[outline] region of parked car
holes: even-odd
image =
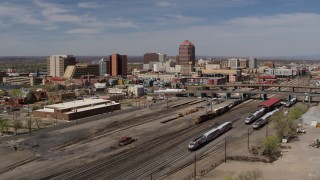
[[[297,128],[296,131],[296,133],[306,133],[306,130],[302,128]]]

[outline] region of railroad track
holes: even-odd
[[[177,153],[181,153],[181,150],[185,151],[187,149],[185,145],[181,145],[181,142],[187,142],[194,136],[200,132],[205,132],[212,121],[205,122],[206,123],[176,132],[165,135],[160,138],[150,141],[144,144],[139,145],[135,147],[131,150],[98,160],[91,163],[85,164],[75,168],[67,170],[63,172],[46,177],[43,179],[98,179],[103,177],[106,179],[133,179],[128,177],[135,172],[143,171],[144,172],[148,172],[154,169],[153,163],[147,163],[151,160],[159,161],[163,159],[168,159],[175,158],[165,152],[176,147],[177,152]],[[227,113],[214,119],[215,123],[220,123],[227,119],[231,119],[234,115],[231,113]],[[252,102],[254,103],[247,104],[243,107],[248,111],[258,104],[257,102]],[[245,109],[240,109],[240,105],[228,112],[241,113]],[[135,177],[139,178],[142,174],[136,173]],[[159,165],[163,164],[163,162],[156,163]],[[155,159],[156,155],[159,157]],[[127,160],[129,156],[130,160]]]
[[[200,101],[192,102],[194,101],[189,101],[185,103],[180,103],[174,108],[170,108],[164,113],[157,112],[153,113],[149,113],[141,116],[133,117],[135,118],[129,117],[124,119],[123,121],[126,122],[126,127],[125,127],[118,129],[115,127],[111,127],[109,128],[107,133],[100,133],[77,139],[74,139],[66,143],[50,148],[51,151],[62,149],[79,143],[83,143],[87,142],[107,136],[113,133],[120,132],[124,130],[139,126],[159,119],[168,116],[168,114],[172,113],[184,108],[184,105],[188,105],[188,104],[193,102],[192,106],[193,105],[204,101]],[[138,121],[141,119],[148,119],[144,121]],[[155,113],[157,114],[155,117]]]

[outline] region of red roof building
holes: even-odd
[[[263,106],[268,108],[269,109],[273,107],[275,107],[273,106],[281,101],[279,98],[272,98],[268,100],[267,100],[263,102],[262,102],[260,106]]]

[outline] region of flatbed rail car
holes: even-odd
[[[205,145],[211,141],[215,140],[218,137],[228,131],[232,128],[232,123],[230,122],[225,122],[217,127],[210,130],[206,132],[202,135],[193,140],[189,143],[188,148],[190,151],[194,151],[200,148]]]
[[[174,108],[184,105],[194,102],[196,100],[192,100],[190,101],[189,101],[175,105],[171,106],[171,108]]]

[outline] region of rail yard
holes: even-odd
[[[11,179],[17,177],[24,179],[151,179],[165,179],[193,164],[195,159],[199,161],[204,160],[215,153],[220,154],[228,146],[231,150],[233,145],[243,141],[249,133],[254,135],[257,131],[253,130],[251,122],[246,124],[245,119],[261,109],[262,100],[256,99],[220,99],[216,104],[207,99],[176,97],[171,98],[155,103],[151,106],[142,108],[135,107],[131,109],[122,110],[111,113],[107,113],[90,118],[78,120],[77,124],[68,123],[60,128],[54,128],[36,132],[31,136],[24,135],[19,138],[9,138],[1,143],[1,153],[13,158],[1,159],[2,163],[0,174],[2,179]],[[188,145],[209,131],[220,129],[219,126],[230,121],[230,128],[219,133],[199,147],[190,151]],[[260,114],[255,120],[261,121],[269,118],[269,114],[264,109],[264,114]],[[18,151],[13,151],[7,142],[19,142]],[[265,128],[259,125],[258,129]],[[268,116],[263,116],[266,112]]]

